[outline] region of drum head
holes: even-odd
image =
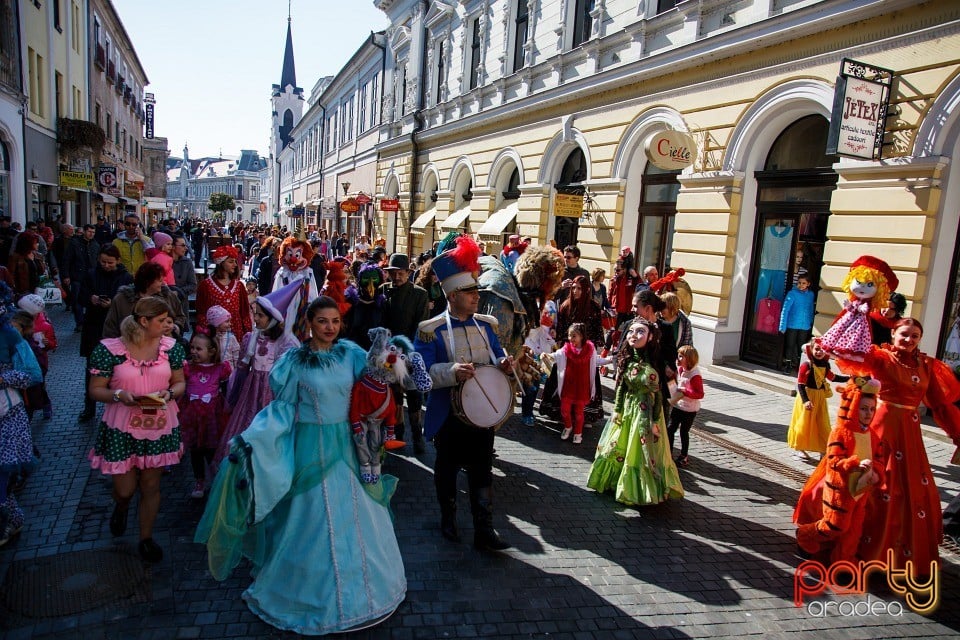
[[[463,418],[474,426],[482,428],[492,428],[501,425],[513,411],[514,395],[508,378],[498,369],[492,366],[477,367],[474,377],[464,382],[459,394],[459,408]]]

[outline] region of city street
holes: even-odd
[[[795,540],[790,520],[799,489],[813,465],[794,458],[784,441],[793,398],[705,371],[706,396],[692,436],[690,465],[680,471],[686,498],[655,507],[627,508],[586,488],[585,482],[601,427],[589,429],[581,446],[561,441],[555,424],[539,420],[535,428],[522,427],[518,414],[497,434],[495,525],[515,549],[497,557],[473,550],[465,477],[459,519],[465,542],[457,545],[441,538],[431,472],[433,450],[417,459],[409,448],[389,457],[384,470],[401,478],[392,506],[408,582],[407,599],[392,617],[378,627],[351,635],[357,638],[721,638],[725,637],[940,638],[960,632],[960,556],[956,545],[943,545],[939,608],[926,617],[911,612],[902,597],[872,581],[870,614],[848,615],[867,595],[807,597],[817,606],[794,607]],[[136,516],[124,538],[112,539],[107,526],[112,507],[109,479],[90,469],[86,457],[95,433],[95,423],[78,425],[74,419],[81,410],[83,369],[71,316],[59,308],[48,313],[58,329],[60,348],[52,355],[48,387],[56,406],[53,420],[34,419],[35,442],[42,454],[41,465],[18,495],[27,517],[23,532],[0,550],[0,635],[11,640],[30,638],[270,638],[294,636],[271,628],[249,612],[240,595],[251,581],[246,561],[225,582],[217,583],[207,571],[205,548],[191,541],[204,504],[188,497],[193,483],[187,458],[163,480],[163,499],[155,537],[165,552],[162,563],[149,568],[136,557]],[[960,467],[947,465],[954,446],[941,437],[924,438],[944,506],[960,492]],[[824,601],[849,602],[848,608],[823,606]]]

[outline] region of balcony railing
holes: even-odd
[[[68,151],[84,149],[89,149],[95,151],[100,151],[106,143],[106,136],[103,130],[96,124],[82,120],[59,118],[57,122],[57,140],[62,150]]]
[[[106,68],[106,59],[104,46],[98,43],[96,47],[94,59],[96,66],[103,70]]]

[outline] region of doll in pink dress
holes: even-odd
[[[898,287],[898,279],[886,262],[872,256],[865,255],[858,258],[852,265],[842,284],[843,291],[847,293],[849,297],[842,310],[826,333],[818,339],[822,349],[829,354],[859,357],[866,353],[872,344],[872,334],[869,315],[871,311],[877,311],[885,307],[890,293]]]

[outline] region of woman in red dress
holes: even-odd
[[[213,274],[199,283],[197,291],[196,306],[197,327],[207,327],[206,314],[210,307],[219,305],[231,313],[231,329],[239,342],[248,333],[252,330],[252,321],[246,289],[241,279],[237,250],[231,246],[220,246],[213,252],[212,259],[216,266]]]
[[[904,318],[895,325],[891,345],[872,346],[861,362],[837,358],[840,369],[853,373],[870,374],[881,382],[878,407],[872,425],[880,441],[873,457],[883,465],[886,484],[866,497],[866,515],[858,553],[861,559],[886,561],[888,548],[894,551],[894,565],[902,569],[907,561],[913,561],[915,575],[927,575],[932,562],[939,562],[938,547],[944,533],[940,500],[923,442],[917,409],[921,402],[930,410],[936,423],[960,446],[960,408],[954,405],[960,398],[960,384],[946,364],[919,351],[918,346],[923,330],[919,322],[911,318]]]

